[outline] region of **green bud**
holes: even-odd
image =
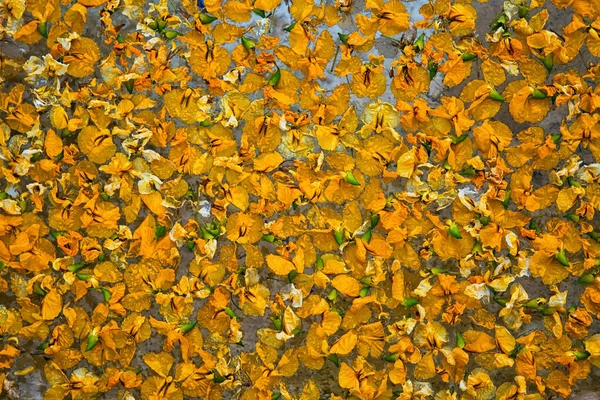
[[[552,134],[551,136],[551,140],[552,140],[554,144],[558,144],[558,143],[562,137],[562,134],[558,133],[556,134]]]
[[[184,323],[180,324],[179,327],[180,331],[184,334],[188,332],[194,328],[196,326],[197,322],[195,320],[194,322]]]
[[[251,11],[262,18],[265,18],[266,16],[265,10],[264,12],[263,10],[256,8],[255,8]]]
[[[324,263],[321,257],[319,256],[317,256],[316,264],[315,268],[317,269],[315,270],[322,270],[324,267]]]
[[[337,244],[341,246],[343,242],[344,234],[343,228],[338,229],[340,230],[334,230],[334,236],[337,243]]]
[[[490,99],[501,102],[505,101],[505,99],[495,88],[490,91],[489,96]]]
[[[525,303],[523,306],[527,308],[534,309],[538,310],[539,309],[541,305],[545,303],[544,299],[537,297],[539,298],[532,299]]]
[[[55,162],[60,162],[64,157],[64,151],[61,151],[54,159]]]
[[[505,198],[502,202],[504,208],[507,209],[508,209],[509,204],[511,196],[511,191],[507,189]]]
[[[44,21],[46,22],[42,22],[38,23],[37,30],[43,37],[47,39],[48,37],[48,28],[49,24],[48,21]]]
[[[83,263],[76,263],[78,264],[73,264],[67,267],[67,268],[70,272],[75,273],[84,267],[86,265]]]
[[[86,281],[88,281],[91,277],[91,275],[90,274],[82,273],[76,273],[76,277],[81,280]]]
[[[505,27],[507,22],[507,16],[503,12],[496,16],[490,25],[491,30],[496,30],[501,26]]]
[[[448,271],[442,268],[436,267],[434,267],[430,269],[430,270],[433,275],[444,274],[444,273],[449,272]]]
[[[164,32],[166,39],[171,40],[177,38],[179,35],[180,34],[176,31],[172,30],[166,30]]]
[[[204,227],[201,227],[201,230],[203,235],[203,239],[208,241],[213,239],[214,237],[210,231]]]
[[[445,159],[442,166],[443,166],[444,169],[448,170],[452,170],[452,168],[448,160],[449,159]]]
[[[71,135],[72,132],[67,129],[63,129],[60,134],[61,138],[63,138],[63,139]]]
[[[225,307],[224,311],[230,318],[235,319],[239,319],[240,317],[229,307]]]
[[[210,127],[214,125],[214,122],[210,120],[204,120],[199,122],[200,126],[205,127]]]
[[[56,239],[60,236],[65,234],[65,232],[63,231],[54,231],[54,230],[50,232],[50,235],[55,239]]]
[[[158,32],[162,32],[165,28],[167,26],[167,22],[161,18],[157,20],[157,28]]]
[[[405,298],[401,303],[404,307],[409,308],[410,308],[418,304],[419,304],[419,300],[415,298]]]
[[[588,235],[594,240],[598,241],[599,237],[600,239],[600,234],[598,232],[592,231],[593,232],[589,232]]]
[[[494,298],[494,301],[498,304],[504,306],[508,303],[508,300],[503,298]]]
[[[366,297],[368,295],[370,288],[368,287],[364,287],[359,291],[359,295],[362,299],[362,297]]]
[[[119,34],[118,34],[116,39],[119,44],[121,44],[125,43],[125,39]]]
[[[386,355],[381,357],[382,359],[382,360],[393,363],[394,362],[399,358],[399,355],[395,353],[395,354]]]
[[[470,61],[476,58],[477,58],[477,56],[472,54],[466,53],[467,52],[461,54],[461,56],[462,60],[466,62],[466,61]]]
[[[518,14],[520,18],[526,18],[527,15],[529,11],[529,9],[527,6],[523,5],[519,5],[518,10]]]
[[[568,176],[567,181],[570,186],[577,187],[581,187],[581,185],[578,181],[571,177],[569,177]]]
[[[37,282],[33,284],[33,292],[42,297],[45,297],[47,293],[42,289],[40,284],[41,283]]]
[[[8,194],[4,191],[3,191],[1,192],[0,193],[0,200],[4,200],[8,198]]]
[[[428,66],[427,67],[429,74],[430,80],[432,80],[434,78],[438,71],[438,65],[437,63],[429,62]]]
[[[539,228],[536,221],[533,219],[531,219],[529,223],[529,229],[532,230],[538,231],[539,229]]]
[[[338,33],[338,36],[342,44],[347,45],[348,40],[349,36],[349,34],[346,34]]]
[[[269,234],[264,234],[262,237],[262,239],[270,243],[273,243],[275,239],[275,235],[271,233]]]
[[[423,51],[425,44],[425,35],[426,34],[422,33],[413,44],[413,45],[417,51]]]
[[[36,348],[36,350],[41,351],[43,351],[49,347],[49,343],[48,342],[44,342],[46,343],[43,343]]]
[[[298,274],[298,272],[297,270],[293,270],[289,272],[287,276],[288,277],[288,281],[291,283]]]
[[[553,315],[556,311],[554,308],[548,307],[541,310],[541,314],[545,316],[549,316]]]
[[[463,135],[457,137],[452,135],[451,140],[453,144],[458,144],[464,141],[468,136],[468,134],[463,134]]]
[[[256,47],[256,43],[254,41],[243,36],[242,35],[241,42],[242,44],[245,49],[249,52]]]
[[[296,22],[295,22],[288,26],[289,27],[284,28],[284,31],[288,32],[292,32],[290,31],[296,26]]]
[[[592,354],[587,351],[582,351],[576,350],[574,353],[576,361],[577,360],[582,360],[586,359],[591,356],[591,355]]]
[[[204,13],[200,13],[199,15],[199,19],[201,23],[201,24],[206,25],[210,24],[218,19],[218,18],[208,14]]]
[[[155,239],[159,239],[165,236],[167,232],[167,228],[164,226],[160,225],[156,225],[154,230],[155,232]]]
[[[186,243],[186,247],[187,247],[189,251],[193,251],[193,250],[195,246],[195,242],[190,240],[187,240]]]
[[[463,336],[458,332],[457,331],[456,338],[456,346],[461,349],[462,349],[466,346],[466,342]]]
[[[329,354],[327,357],[327,359],[333,363],[337,367],[339,367],[339,358],[337,354]]]
[[[124,85],[129,93],[132,94],[134,89],[134,79],[127,80],[129,81],[124,82]]]
[[[213,370],[213,383],[218,384],[222,383],[227,379],[221,375],[217,370]]]
[[[273,393],[271,396],[271,400],[279,400],[282,396],[282,394],[278,392],[277,393]]]
[[[365,276],[358,281],[364,285],[369,286],[373,285],[372,284],[372,277],[368,276]]]
[[[271,317],[271,320],[274,326],[277,331],[281,331],[282,329],[282,322],[283,324],[281,317],[277,316],[278,317]]]
[[[478,241],[476,241],[472,249],[472,253],[477,254],[482,254],[483,252],[482,243]]]
[[[553,68],[553,56],[552,54],[548,54],[547,56],[541,59],[542,62],[546,69],[548,73],[552,73],[551,72]]]
[[[87,341],[86,352],[91,350],[95,347],[99,340],[98,335],[91,332],[89,333],[87,337]]]
[[[570,220],[577,223],[578,221],[579,223],[580,218],[579,216],[573,213],[568,213],[570,214],[566,214],[565,217]]]
[[[372,229],[376,227],[380,219],[380,218],[379,214],[371,214],[370,217],[371,227]]]
[[[156,20],[152,20],[154,21],[151,21],[148,25],[149,28],[156,31],[158,28],[158,24]]]
[[[100,253],[98,256],[98,261],[103,262],[104,262],[106,257],[105,253]]]
[[[327,298],[331,301],[336,301],[337,297],[337,293],[336,289],[332,289],[327,296]]]
[[[566,254],[564,250],[559,250],[561,251],[557,252],[555,256],[557,261],[563,266],[568,267],[569,265],[569,263],[567,259]]]
[[[100,196],[104,201],[108,201],[110,200],[110,196],[107,193],[103,192],[100,195]]]
[[[472,166],[468,166],[468,167],[462,170],[459,174],[463,176],[472,176],[476,174],[476,172]]]
[[[343,176],[343,178],[344,180],[352,185],[356,186],[360,186],[360,184],[355,177],[351,171],[346,171]]]
[[[535,99],[543,99],[547,98],[547,94],[536,88],[535,88],[532,93],[532,97]]]
[[[206,227],[209,232],[215,237],[217,237],[220,233],[220,226],[218,222],[213,222]]]
[[[100,288],[101,291],[103,295],[105,302],[109,302],[112,297],[112,293],[108,290],[104,288]]]
[[[521,351],[522,347],[518,342],[508,355],[511,358],[516,358],[516,357],[519,353]]]
[[[593,274],[589,273],[585,273],[579,278],[578,283],[581,284],[590,284],[594,282],[595,277]]]
[[[269,79],[268,81],[269,85],[273,87],[277,86],[281,78],[281,72],[279,68],[277,68],[277,69]]]
[[[369,229],[365,232],[366,233],[362,235],[361,240],[364,242],[370,242],[372,235],[372,231],[373,230]]]
[[[457,224],[453,222],[452,221],[448,229],[447,230],[450,235],[457,239],[462,239],[462,237],[460,233],[459,228]]]

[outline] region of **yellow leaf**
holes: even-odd
[[[62,107],[58,106],[54,106],[50,112],[50,121],[52,125],[55,129],[60,130],[67,128],[69,119],[67,113]]]
[[[283,161],[283,157],[279,153],[275,152],[271,153],[262,154],[254,160],[254,170],[260,172],[264,172],[266,173],[271,172],[277,168]]]
[[[62,297],[56,289],[52,289],[47,293],[42,301],[41,308],[41,315],[44,320],[52,320],[56,318],[60,313],[62,309]]]
[[[94,126],[87,126],[81,130],[78,136],[78,142],[81,152],[87,155],[89,160],[97,164],[102,164],[109,160],[115,154],[116,146],[113,142],[111,132],[107,129],[100,130]]]
[[[330,349],[330,353],[333,354],[346,355],[350,353],[355,347],[358,341],[358,335],[353,331],[349,331],[338,339],[338,340],[334,342]]]
[[[416,364],[414,372],[414,377],[419,380],[426,380],[431,378],[435,376],[436,374],[435,364],[433,358],[433,353],[429,352],[423,356],[423,358]]]
[[[466,343],[464,350],[469,352],[478,353],[483,353],[493,349],[496,347],[496,343],[492,337],[486,333],[474,330],[470,330],[463,333],[462,335]]]
[[[63,143],[61,138],[51,129],[49,129],[46,135],[44,146],[46,153],[49,157],[54,158],[58,156],[63,150]]]
[[[359,386],[359,381],[354,370],[345,363],[341,363],[338,378],[340,387],[347,389],[357,389]]]
[[[358,297],[360,290],[360,285],[358,281],[354,278],[347,275],[337,275],[332,281],[332,286],[338,291],[346,296],[351,297]]]
[[[392,278],[392,294],[393,298],[399,301],[403,301],[405,298],[405,286],[404,275],[402,271],[398,271]]]
[[[296,269],[292,261],[283,257],[277,255],[269,254],[266,258],[267,265],[272,271],[278,275],[284,276],[288,274],[292,271]]]
[[[165,352],[159,353],[149,353],[143,356],[144,362],[154,371],[158,374],[163,377],[167,377],[174,362],[174,358],[169,354]]]

